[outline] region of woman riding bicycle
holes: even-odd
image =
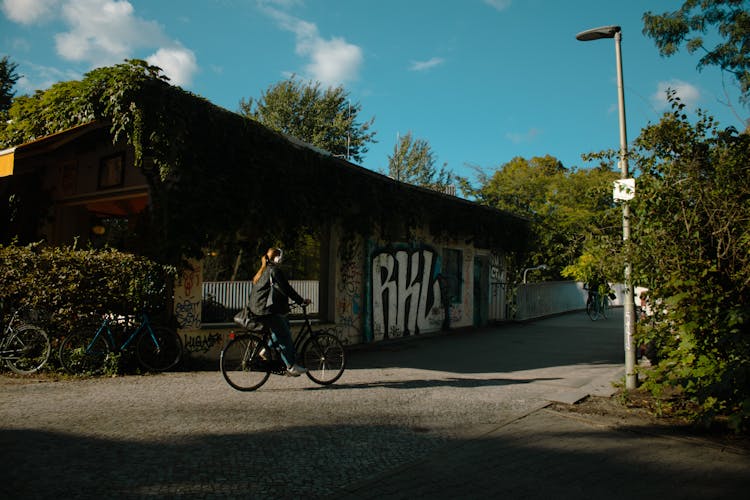
[[[249,300],[250,311],[260,319],[264,326],[270,329],[273,341],[277,343],[282,358],[287,367],[287,373],[292,376],[298,376],[306,372],[305,368],[296,364],[296,355],[287,315],[289,311],[289,298],[298,304],[310,304],[309,300],[301,297],[288,282],[280,267],[282,260],[282,251],[278,248],[270,248],[262,258],[262,264],[253,279],[253,284]]]

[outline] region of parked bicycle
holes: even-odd
[[[112,353],[121,353],[134,344],[137,361],[147,370],[156,371],[165,371],[177,365],[182,358],[182,341],[175,331],[166,327],[152,325],[148,315],[143,312],[137,325],[132,324],[131,318],[122,318],[109,314],[105,315],[100,325],[89,330],[79,330],[66,337],[59,349],[59,359],[64,369],[70,373],[86,373],[97,374],[103,371]],[[127,337],[122,343],[118,343],[112,331],[112,327],[122,327]]]
[[[270,329],[264,328],[229,333],[230,340],[222,350],[220,358],[220,367],[223,377],[230,386],[239,391],[252,391],[261,387],[268,379],[271,374],[285,375],[287,370],[279,351],[272,343]],[[307,369],[307,375],[313,382],[323,385],[328,385],[337,381],[345,371],[346,357],[344,347],[338,337],[328,331],[323,330],[319,331],[313,330],[307,311],[307,306],[303,304],[302,309],[304,319],[294,343],[295,350],[298,354],[298,359]]]
[[[49,337],[43,329],[22,319],[22,312],[27,312],[23,307],[14,311],[2,329],[2,337],[0,337],[0,359],[5,362],[9,369],[18,374],[31,374],[42,368],[49,359],[51,348]]]

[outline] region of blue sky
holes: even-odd
[[[659,57],[653,41],[642,35],[642,14],[648,10],[660,13],[678,9],[683,0],[201,0],[0,0],[0,53],[18,63],[18,95],[44,89],[56,81],[77,79],[94,67],[119,63],[126,58],[142,58],[162,67],[173,82],[228,109],[237,111],[240,98],[257,97],[269,86],[292,75],[330,85],[342,85],[362,107],[361,120],[373,117],[378,144],[371,145],[362,166],[375,170],[385,168],[398,136],[411,131],[414,137],[427,140],[440,164],[460,175],[473,176],[472,164],[490,171],[515,157],[556,156],[566,167],[587,167],[580,154],[619,147],[615,53],[614,40],[578,42],[575,33],[594,27],[617,24],[621,26],[628,138],[632,142],[646,123],[656,122],[665,110],[664,89],[675,88],[690,108],[700,107],[712,113],[725,126],[742,128],[747,112],[737,103],[738,87],[714,68],[696,71],[697,57],[683,52],[672,58]]]

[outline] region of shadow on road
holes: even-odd
[[[307,426],[255,433],[204,435],[149,441],[107,439],[33,430],[0,430],[0,476],[5,498],[269,498],[421,498],[429,495],[444,498],[500,497],[517,498],[740,498],[750,485],[748,456],[703,449],[687,442],[654,438],[632,429],[629,433],[591,427],[565,418],[535,414],[477,439],[446,439],[422,430],[391,426]]]
[[[482,379],[472,378],[462,378],[448,377],[439,379],[428,379],[393,381],[380,381],[364,383],[339,383],[328,386],[315,386],[304,389],[307,390],[348,389],[365,389],[380,388],[403,389],[417,389],[441,387],[468,388],[502,386],[520,384],[527,384],[539,381],[552,381],[561,379],[556,377],[550,378],[514,379],[504,378],[486,378]]]

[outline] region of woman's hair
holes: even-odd
[[[261,260],[262,262],[261,266],[258,270],[253,278],[252,282],[257,283],[260,278],[267,267],[269,262],[276,256],[281,254],[281,249],[274,247],[272,247],[267,250],[266,254],[262,256]]]

